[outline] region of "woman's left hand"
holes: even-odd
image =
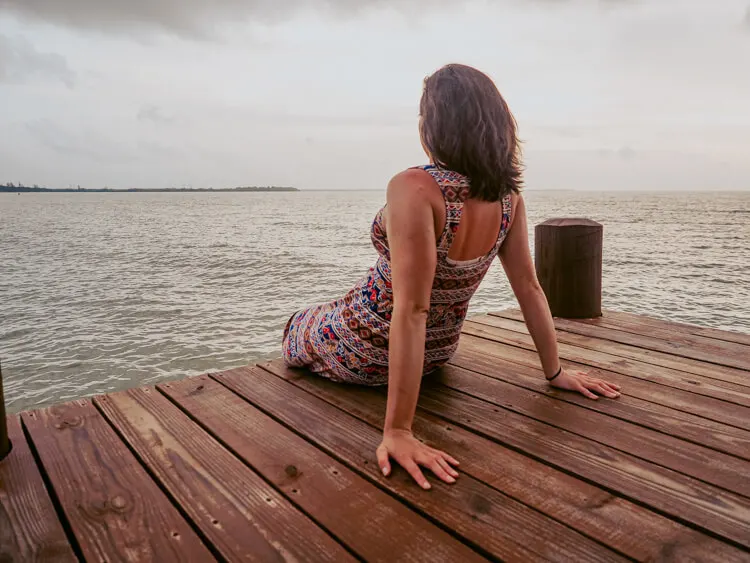
[[[620,396],[620,386],[597,378],[591,377],[582,371],[571,371],[563,369],[562,373],[551,381],[550,385],[556,388],[577,392],[590,399],[597,400],[599,395],[614,399]]]

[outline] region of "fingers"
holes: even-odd
[[[613,389],[611,385],[608,383],[598,379],[587,379],[583,384],[590,390],[596,391],[598,393],[609,398],[617,398],[620,394],[617,390]]]
[[[593,393],[588,389],[581,384],[578,390],[581,394],[590,399],[594,400],[598,400],[598,396]]]
[[[376,451],[378,463],[381,470],[384,476],[389,476],[391,471],[389,456],[387,450],[384,446],[380,446]]]
[[[451,476],[455,478],[459,476],[458,472],[454,469],[444,457],[439,457],[438,461],[443,469]]]
[[[450,464],[454,466],[458,466],[461,464],[456,459],[449,455],[443,452],[439,452],[442,456],[442,458]]]
[[[414,479],[423,489],[427,490],[431,489],[431,486],[416,463],[412,460],[407,461],[409,462],[400,463]]]

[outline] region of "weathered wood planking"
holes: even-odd
[[[741,352],[727,353],[718,348],[714,351],[708,352],[694,346],[652,338],[622,331],[580,323],[574,320],[555,318],[554,322],[557,329],[567,335],[576,335],[592,339],[598,346],[623,356],[641,360],[650,363],[716,379],[744,385],[750,385],[747,372],[750,368],[750,355]],[[510,312],[492,313],[489,317],[513,320],[523,322],[522,312]]]
[[[633,389],[643,384],[637,380],[612,377],[610,373],[596,374],[622,384],[626,393],[614,401],[602,400],[592,401],[580,395],[561,391],[548,386],[541,369],[509,361],[496,351],[482,353],[469,351],[465,345],[452,359],[451,365],[484,375],[568,403],[599,412],[618,419],[650,428],[690,442],[745,459],[750,461],[750,431],[684,412],[690,405],[689,399],[696,399],[695,394],[689,397],[679,404],[683,411],[633,396]],[[652,400],[653,385],[648,387],[642,395]],[[451,388],[451,378],[442,378],[441,382]],[[675,391],[670,391],[669,396],[674,400]],[[451,373],[451,367],[445,371]]]
[[[0,561],[6,562],[37,561],[61,562],[65,563],[78,561],[64,531],[22,430],[20,419],[18,415],[7,417],[9,437],[13,445],[12,454],[0,464]]]
[[[511,411],[614,448],[621,451],[750,498],[749,462],[633,424],[587,409],[549,397],[512,385],[500,380],[481,376],[463,369],[449,366],[444,371],[440,380],[444,385]]]
[[[245,369],[217,375],[217,379],[311,440],[320,448],[379,483],[417,509],[428,514],[492,556],[515,561],[617,561],[622,559],[617,554],[467,475],[460,478],[455,485],[447,485],[433,480],[434,491],[426,492],[412,486],[410,477],[400,469],[387,479],[382,476],[372,458],[381,436],[380,431],[367,425],[267,372],[256,369]]]
[[[315,561],[354,561],[349,553],[262,479],[222,446],[165,397],[151,388],[142,388],[95,398],[97,405],[173,499],[197,526],[219,554],[230,561],[252,561],[265,562],[309,559],[314,553]]]
[[[615,321],[623,321],[626,323],[631,323],[635,322],[645,327],[652,327],[672,332],[677,332],[701,336],[708,338],[750,346],[750,334],[699,326],[690,324],[664,320],[653,317],[609,310],[606,310],[605,313],[608,319]]]
[[[477,554],[417,514],[412,512],[383,492],[254,407],[223,385],[205,376],[161,386],[163,391],[236,454],[250,465],[317,522],[361,557],[369,561],[409,560],[414,561],[470,561],[481,560]],[[247,377],[245,370],[234,370],[221,375],[222,381],[236,376]],[[279,396],[288,409],[297,409],[289,397]]]
[[[458,351],[448,366],[425,381],[414,423],[419,437],[461,459],[461,477],[453,487],[432,479],[433,491],[422,491],[401,468],[389,478],[382,477],[373,455],[380,438],[386,402],[385,390],[338,385],[285,367],[280,361],[148,388],[130,390],[9,418],[14,451],[0,466],[0,560],[187,561],[229,560],[284,561],[468,561],[494,559],[513,561],[669,561],[750,562],[750,383],[740,366],[750,345],[750,336],[608,312],[596,320],[556,321],[564,365],[621,383],[625,394],[617,401],[592,401],[550,388],[544,381],[535,347],[517,310],[468,320]]]
[[[558,332],[559,353],[562,359],[597,367],[656,383],[690,391],[694,393],[723,400],[750,408],[747,392],[748,387],[670,368],[616,355],[606,350],[606,346],[597,347],[593,339],[563,332]],[[475,320],[465,322],[463,335],[476,336],[494,341],[535,351],[535,346],[523,323],[494,317],[480,317]],[[581,338],[587,340],[585,347],[570,343]]]
[[[610,312],[606,312],[602,317],[587,319],[576,319],[577,322],[593,326],[625,332],[642,337],[648,340],[657,340],[692,347],[708,354],[715,354],[722,356],[726,354],[742,356],[750,354],[750,343],[744,344],[705,336],[671,328],[662,328],[654,325],[647,321],[614,318]],[[750,342],[750,335],[735,334],[739,336],[746,336]],[[521,311],[508,311],[508,313],[516,314]]]
[[[65,515],[86,560],[95,561],[151,561],[202,562],[215,560],[212,554],[89,400],[79,401],[23,414],[22,418]]]
[[[548,515],[638,561],[689,560],[723,563],[731,561],[748,561],[750,555],[738,549],[669,519],[505,447],[419,409],[415,419],[415,432],[429,444],[449,452],[461,461],[461,471]],[[321,378],[305,376],[284,366],[282,362],[276,361],[261,365],[265,369],[379,429],[385,419],[386,393],[355,386],[341,386]]]

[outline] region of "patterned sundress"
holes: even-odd
[[[388,383],[388,339],[393,307],[389,246],[383,220],[384,208],[377,213],[372,225],[371,238],[379,257],[375,265],[361,281],[342,298],[297,312],[289,320],[284,333],[283,356],[288,366],[302,367],[335,381],[369,385],[383,385]],[[475,260],[456,262],[447,257],[462,216],[463,204],[469,193],[469,179],[460,174],[431,165],[417,167],[430,173],[442,191],[446,207],[446,225],[437,242],[437,263],[426,327],[424,374],[429,374],[449,361],[456,350],[470,301],[496,256],[508,232],[511,216],[511,196],[507,195],[502,201],[502,222],[496,245],[485,256]]]

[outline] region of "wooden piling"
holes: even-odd
[[[2,368],[0,362],[0,461],[6,458],[12,449],[12,445],[9,439],[7,426],[7,422],[3,389]]]
[[[552,315],[556,317],[569,318],[590,318],[602,316],[601,302],[603,226],[595,221],[579,218],[558,218],[548,220],[535,227],[535,259],[537,276],[548,300]]]

